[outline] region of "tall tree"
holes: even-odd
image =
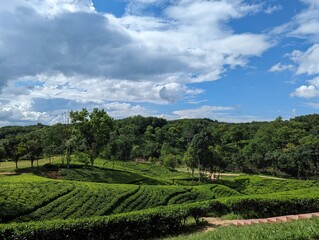
[[[24,146],[26,150],[26,157],[30,160],[31,164],[31,167],[35,166],[33,165],[34,161],[37,160],[37,167],[38,165],[38,160],[40,156],[43,152],[43,143],[40,134],[37,132],[32,132],[34,133],[30,133],[24,136],[23,143]]]
[[[198,164],[197,154],[196,153],[195,149],[191,146],[190,145],[185,153],[184,152],[183,160],[187,167],[191,170],[191,175],[193,179],[194,177],[194,171],[196,168]]]
[[[193,153],[193,158],[198,160],[197,161],[197,165],[199,174],[199,181],[201,181],[205,170],[211,169],[212,159],[212,153],[209,148],[212,143],[212,137],[208,130],[204,129],[199,133],[194,136],[190,144],[190,147],[195,151],[191,152]]]
[[[18,168],[18,162],[21,156],[25,155],[26,153],[26,148],[18,137],[13,135],[10,135],[9,137],[8,135],[3,143],[3,145],[5,152],[5,156],[15,162],[16,168],[17,170]]]
[[[90,157],[91,166],[93,167],[95,158],[99,156],[103,148],[108,142],[110,137],[110,133],[113,128],[113,121],[104,110],[105,109],[99,110],[98,108],[94,108],[90,114],[87,109],[83,109],[80,111],[71,111],[70,113],[71,123],[74,128],[73,136],[77,136],[78,140],[83,141],[82,147],[81,151],[86,152]]]

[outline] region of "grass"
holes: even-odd
[[[17,169],[16,168],[15,162],[11,161],[6,161],[4,162],[0,162],[0,173],[3,172],[13,172]],[[31,167],[31,162],[28,160],[20,160],[18,163],[19,170],[20,169],[22,169]],[[38,162],[39,166],[42,166],[51,162],[49,158],[45,158],[43,159],[39,159]],[[51,160],[54,163],[61,163],[61,157],[52,157]],[[37,161],[34,161],[34,165],[36,168],[37,164]]]
[[[165,240],[217,240],[223,239],[232,240],[283,240],[318,239],[319,237],[319,218],[311,218],[313,219],[300,220],[286,223],[272,224],[259,224],[248,226],[238,226],[222,227],[210,232],[200,233],[196,233],[188,235],[182,235],[178,237],[172,237]]]

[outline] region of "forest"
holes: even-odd
[[[318,179],[319,130],[319,115],[316,114],[296,117],[285,121],[279,117],[270,122],[230,123],[220,122],[208,119],[184,119],[169,121],[161,118],[136,116],[118,120],[112,119],[104,110],[94,109],[90,113],[86,108],[79,111],[71,111],[66,122],[48,126],[41,124],[30,126],[8,126],[0,128],[0,161],[13,161],[18,169],[20,160],[29,160],[31,168],[41,158],[46,157],[61,156],[62,164],[69,166],[72,162],[71,156],[75,156],[77,160],[93,167],[95,158],[101,158],[106,160],[151,162],[165,165],[172,170],[179,166],[187,166],[190,176],[199,173],[199,180],[206,174],[213,174],[223,172],[259,173],[283,177],[290,177],[306,179]]]

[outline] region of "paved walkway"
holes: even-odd
[[[240,225],[247,225],[265,223],[274,223],[287,222],[300,219],[305,219],[315,217],[319,217],[319,212],[315,212],[317,213],[309,213],[305,214],[291,215],[281,216],[269,218],[256,219],[240,220],[233,220],[232,219],[231,224],[239,226]]]
[[[237,220],[223,220],[219,218],[210,218],[208,217],[203,219],[208,222],[208,226],[205,231],[210,231],[216,229],[217,227],[233,225],[239,226],[256,224],[271,223],[276,223],[287,222],[300,219],[305,219],[315,217],[319,217],[319,212],[314,212],[316,213],[311,213],[292,215],[280,216],[276,217],[266,218],[257,219]]]

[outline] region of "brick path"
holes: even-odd
[[[257,219],[239,220],[232,220],[228,223],[239,226],[244,225],[258,224],[263,223],[274,223],[287,222],[300,219],[303,219],[315,217],[319,217],[319,212],[315,212],[317,213],[311,213],[294,215],[290,215],[274,217],[269,218]]]
[[[314,212],[316,213],[311,213],[294,215],[290,215],[282,216],[267,218],[258,219],[238,220],[223,220],[219,218],[210,217],[202,218],[206,221],[207,221],[208,225],[204,231],[211,231],[219,227],[224,226],[228,226],[233,225],[240,226],[256,224],[269,223],[276,223],[287,222],[300,219],[303,219],[315,217],[319,217],[319,212]]]

